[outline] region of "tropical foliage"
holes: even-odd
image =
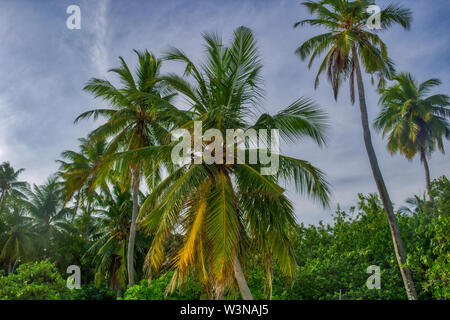
[[[450,138],[450,98],[444,94],[430,94],[441,82],[436,78],[418,84],[408,72],[397,74],[380,33],[367,27],[369,14],[366,10],[374,1],[321,0],[302,2],[312,16],[294,25],[319,27],[327,31],[306,41],[295,52],[303,60],[309,59],[308,68],[322,55],[314,86],[318,86],[320,75],[326,73],[336,100],[343,82],[349,81],[351,102],[355,103],[357,86],[364,143],[379,194],[359,195],[359,203],[345,212],[338,207],[331,223],[306,226],[296,219],[293,196],[306,196],[327,208],[331,189],[323,172],[310,162],[284,155],[281,149],[307,139],[324,148],[331,123],[327,115],[310,97],[295,97],[290,105],[271,115],[264,110],[263,66],[254,33],[246,27],[235,28],[230,44],[224,43],[219,33],[204,33],[205,56],[197,62],[180,49],[171,48],[160,59],[148,51],[136,51],[137,65],[133,71],[121,56],[119,67],[109,70],[118,82],[95,78],[89,80],[83,90],[102,100],[105,107],[84,112],[74,120],[97,120],[95,129],[79,141],[78,149],[62,151],[58,171],[41,184],[30,184],[20,179],[24,169],[15,170],[8,161],[0,163],[0,299],[120,299],[124,300],[175,299],[450,299],[450,182],[446,176],[432,181],[428,163],[431,153],[437,149],[444,152],[444,140]],[[388,150],[393,154],[398,152],[410,159],[419,154],[425,169],[428,198],[415,195],[394,211],[372,143],[363,76],[364,72],[378,82],[381,111],[373,124],[387,139]],[[380,30],[385,31],[395,24],[410,29],[411,13],[409,9],[391,4],[382,9]],[[67,267],[72,265],[81,267],[81,289],[70,290],[66,287]],[[366,285],[369,266],[378,266],[381,272],[381,289],[374,290]],[[162,64],[180,63],[185,70],[182,74],[161,72]],[[291,185],[297,194],[286,192]]]

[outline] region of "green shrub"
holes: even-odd
[[[0,300],[48,300],[69,299],[71,294],[69,289],[66,286],[66,282],[59,273],[55,265],[45,260],[44,261],[38,262],[26,263],[19,266],[15,272],[5,276],[0,275]]]
[[[81,285],[81,288],[72,290],[71,299],[76,300],[115,300],[116,296],[115,292],[109,288],[104,284],[97,286],[93,283],[89,283],[88,285]]]
[[[166,289],[173,275],[173,271],[152,280],[150,287],[148,284],[148,280],[143,280],[126,291],[121,299],[126,300],[196,300],[201,298],[201,285],[197,282],[190,279],[178,289],[177,287],[172,294],[165,295]]]

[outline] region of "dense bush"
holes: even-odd
[[[69,299],[71,294],[70,290],[66,286],[66,282],[57,270],[56,266],[48,261],[45,260],[40,262],[26,263],[19,266],[15,272],[8,275],[0,275],[0,299],[5,300],[46,300]]]
[[[97,286],[93,283],[90,283],[86,285],[81,285],[81,289],[72,289],[72,293],[70,298],[74,300],[116,300],[116,293],[109,288],[104,284]]]
[[[412,199],[416,206],[411,219],[414,223],[411,227],[411,231],[414,235],[409,247],[408,264],[420,281],[420,289],[438,299],[450,299],[450,182],[445,176],[432,182],[432,196],[435,202],[431,203],[416,198]]]
[[[150,286],[147,279],[143,280],[138,284],[128,289],[124,294],[122,300],[159,300],[163,299],[170,300],[196,300],[201,298],[201,287],[199,283],[189,279],[187,283],[183,284],[180,288],[175,289],[173,293],[166,294],[166,290],[173,275],[173,272],[169,272],[157,278],[152,280]]]
[[[327,225],[320,223],[316,226],[300,226],[295,245],[297,262],[299,266],[293,281],[280,276],[275,264],[272,299],[407,299],[398,266],[396,261],[388,222],[378,197],[374,195],[366,196],[360,195],[360,202],[357,210],[353,207],[348,213],[338,209],[331,224]],[[408,265],[412,272],[418,294],[420,299],[450,299],[450,244],[449,240],[450,226],[450,182],[445,176],[434,182],[432,188],[434,204],[417,197],[409,201],[413,208],[403,208],[397,213],[399,224],[408,255]],[[248,271],[248,282],[256,298],[263,298],[264,278],[262,269],[257,264]],[[369,290],[366,285],[367,278],[371,275],[365,272],[370,265],[378,265],[381,270],[381,290]]]

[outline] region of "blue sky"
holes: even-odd
[[[333,188],[331,208],[327,209],[289,190],[289,196],[294,202],[299,223],[316,223],[320,220],[328,221],[338,202],[344,210],[357,202],[357,192],[371,193],[376,191],[363,143],[359,118],[358,106],[351,106],[348,97],[348,89],[345,85],[338,100],[334,102],[329,84],[323,78],[317,91],[313,89],[313,82],[317,65],[308,71],[307,65],[294,55],[294,51],[302,42],[321,31],[313,28],[293,29],[294,22],[307,17],[307,12],[299,5],[299,1],[260,1],[254,0],[234,1],[173,1],[71,0],[13,1],[1,0],[0,5],[0,161],[10,161],[15,168],[27,168],[22,178],[34,183],[41,183],[58,168],[55,161],[63,150],[76,148],[79,138],[85,136],[96,124],[89,121],[74,126],[73,119],[82,112],[103,105],[81,90],[90,77],[106,77],[114,82],[107,70],[118,65],[118,56],[123,56],[132,66],[136,62],[132,49],[147,49],[159,55],[172,45],[181,48],[197,61],[203,57],[202,31],[217,31],[222,33],[224,39],[229,39],[234,29],[242,24],[255,31],[263,61],[266,96],[263,107],[270,112],[276,112],[302,96],[312,97],[328,112],[331,123],[327,147],[322,149],[307,141],[301,141],[283,150],[286,154],[310,161],[326,173]],[[420,82],[436,76],[444,82],[438,92],[450,94],[450,35],[450,11],[448,0],[404,0],[396,2],[412,8],[414,21],[410,32],[396,27],[382,34],[398,70],[410,71]],[[373,137],[375,147],[388,189],[395,204],[400,207],[408,196],[424,193],[424,173],[418,158],[410,162],[398,155],[391,157],[379,135],[374,132]],[[432,177],[450,173],[449,156],[435,153],[430,162]],[[66,9],[71,3],[81,7],[81,30],[66,29]],[[366,78],[366,88],[370,119],[374,118],[379,110],[377,93]],[[181,65],[167,62],[162,71],[181,72]],[[381,6],[391,1],[377,1]]]

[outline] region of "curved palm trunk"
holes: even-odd
[[[406,262],[406,254],[401,236],[390,198],[383,179],[372,143],[367,111],[363,81],[356,48],[352,47],[352,53],[356,72],[359,100],[360,104],[361,120],[363,129],[364,141],[373,174],[387,217],[389,224],[394,246],[396,256],[400,269],[407,295],[409,300],[417,300],[417,295],[412,277],[410,271],[403,266]]]
[[[433,199],[431,193],[431,187],[430,172],[427,159],[426,160],[426,155],[422,147],[420,151],[421,159],[421,160],[424,166],[426,183],[426,187],[430,202],[433,202]]]
[[[133,200],[132,219],[130,227],[130,231],[128,247],[127,252],[128,279],[130,287],[134,286],[135,282],[134,273],[134,251],[136,232],[136,221],[138,213],[139,208],[138,207],[139,181],[139,168],[136,168],[133,173],[133,182],[132,186]]]
[[[234,274],[240,290],[242,296],[244,300],[254,300],[246,281],[245,278],[242,268],[237,255],[236,255],[234,259]]]

